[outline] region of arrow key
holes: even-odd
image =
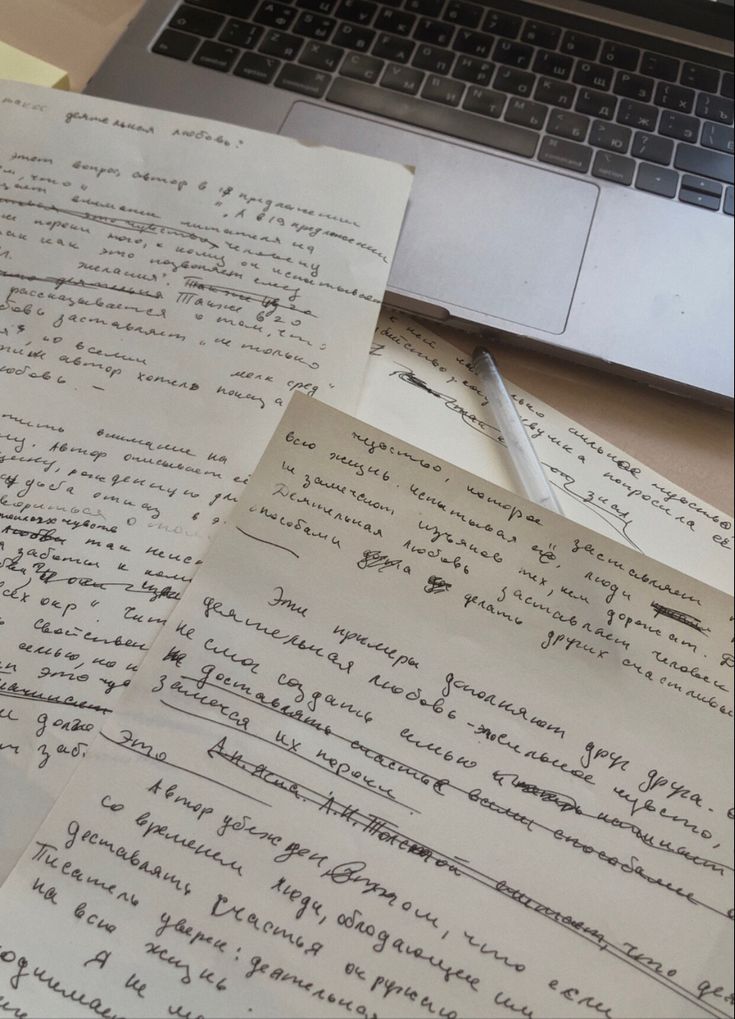
[[[675,197],[678,185],[679,175],[674,171],[642,162],[639,167],[635,183],[637,189],[645,191],[668,198]]]

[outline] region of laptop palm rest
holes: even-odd
[[[484,314],[520,326],[561,334],[565,328],[598,197],[598,186],[456,143],[437,140],[405,127],[397,128],[359,116],[299,101],[294,103],[279,132],[286,135],[416,166],[416,176],[388,289],[441,307],[450,306]]]

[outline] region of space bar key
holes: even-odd
[[[405,96],[358,82],[339,78],[334,81],[325,98],[329,101],[362,111],[498,149],[520,156],[531,157],[535,152],[538,136],[530,131],[442,105]]]

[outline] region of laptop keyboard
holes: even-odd
[[[733,73],[551,23],[553,11],[543,11],[548,21],[480,6],[467,0],[191,0],[180,5],[151,46],[155,53],[447,135],[545,164],[733,216]]]

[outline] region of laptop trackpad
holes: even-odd
[[[597,199],[599,187],[588,181],[572,179],[552,171],[473,149],[466,145],[433,139],[410,128],[397,128],[359,116],[296,101],[280,130],[283,134],[416,166],[416,176],[389,285],[391,290],[425,299],[432,304],[478,313],[557,334],[564,331]]]

